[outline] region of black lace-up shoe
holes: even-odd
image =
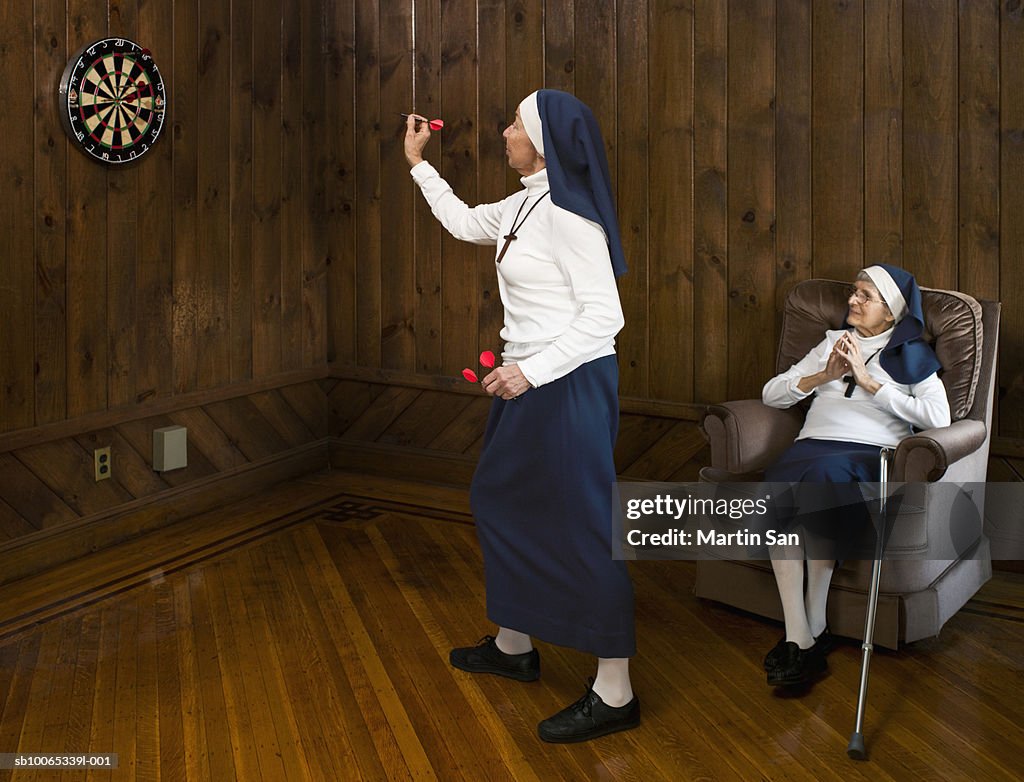
[[[768,652],[764,659],[764,670],[767,672],[780,666],[786,655],[786,639],[784,635],[772,650]],[[835,646],[835,640],[827,625],[822,633],[814,639],[814,644],[809,650],[826,656]]]
[[[767,676],[767,683],[772,686],[789,686],[807,683],[827,672],[828,668],[825,655],[812,647],[802,651],[795,642],[785,642],[782,658],[778,666],[768,671]]]
[[[555,743],[569,743],[585,741],[612,733],[637,727],[640,723],[640,704],[638,698],[634,696],[630,702],[621,707],[611,707],[605,704],[598,694],[593,691],[591,679],[586,693],[581,699],[551,717],[540,722],[538,726],[538,735],[545,741]]]
[[[540,675],[539,652],[535,648],[523,654],[506,654],[497,647],[494,636],[487,635],[481,639],[477,646],[452,649],[450,653],[450,664],[456,668],[473,673],[490,673],[525,682],[537,680]]]

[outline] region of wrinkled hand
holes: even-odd
[[[532,387],[516,364],[496,368],[483,378],[481,384],[485,392],[493,396],[498,396],[506,400],[514,399],[524,393]]]
[[[850,371],[850,366],[848,360],[840,353],[838,340],[830,354],[826,365],[823,371],[824,376],[830,381],[838,380]]]
[[[423,161],[422,152],[431,136],[428,120],[420,115],[409,114],[406,121],[407,127],[404,139],[404,153],[411,168]]]
[[[850,373],[859,386],[867,386],[871,380],[871,376],[867,374],[867,368],[864,364],[864,357],[860,351],[860,346],[848,331],[836,343],[836,349],[850,367]]]

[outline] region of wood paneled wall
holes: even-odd
[[[327,396],[319,381],[309,380],[233,397],[211,393],[189,394],[175,407],[135,418],[114,419],[82,433],[35,442],[29,432],[10,451],[0,451],[0,585],[254,493],[284,478],[322,470],[327,464]],[[188,431],[187,467],[161,473],[152,471],[153,429],[173,425],[185,426]],[[105,446],[110,448],[112,469],[108,480],[94,480],[93,450]]]
[[[850,278],[869,261],[903,264],[927,287],[951,287],[1005,303],[1000,357],[999,430],[1005,446],[1024,452],[1024,167],[1024,11],[1019,2],[922,0],[696,0],[692,2],[567,0],[358,0],[330,19],[327,49],[338,54],[328,74],[328,92],[341,106],[336,144],[342,175],[329,184],[329,209],[343,226],[329,270],[328,360],[337,368],[372,367],[424,375],[457,375],[484,348],[497,348],[500,315],[491,250],[457,242],[440,230],[411,183],[401,151],[401,112],[410,109],[447,122],[426,153],[462,198],[472,203],[499,199],[519,186],[505,165],[500,134],[523,95],[540,86],[571,90],[593,108],[604,130],[630,272],[620,282],[627,324],[619,339],[622,394],[632,397],[694,404],[755,395],[772,370],[781,302],[794,283],[810,277]]]
[[[325,99],[335,52],[327,34],[338,5],[327,0],[22,0],[0,3],[0,134],[10,142],[0,147],[0,449],[0,582],[8,581],[265,487],[283,478],[325,468],[328,463],[325,396],[317,382],[325,377],[328,255],[345,225],[328,214],[327,184],[340,173],[333,139],[342,111]],[[169,97],[167,122],[151,153],[131,166],[104,168],[68,144],[58,116],[58,83],[67,62],[82,45],[107,36],[129,37],[152,51]],[[189,428],[189,468],[161,474],[151,470],[152,429],[174,422]],[[111,480],[94,481],[92,450],[110,445],[114,462]]]
[[[409,108],[447,120],[428,153],[466,201],[496,200],[519,186],[505,164],[500,133],[521,97],[540,85],[573,91],[593,107],[604,128],[630,270],[619,282],[628,322],[619,339],[622,391],[635,414],[671,415],[691,404],[752,395],[771,371],[780,304],[793,283],[811,276],[848,277],[865,262],[882,259],[907,265],[926,285],[955,287],[1004,302],[999,399],[999,443],[1007,456],[1024,456],[1024,184],[1024,12],[1017,2],[734,0],[619,0],[296,0],[41,0],[0,4],[0,184],[0,453],[18,452],[39,430],[39,443],[78,437],[145,417],[150,405],[176,411],[210,390],[225,400],[307,377],[370,371],[418,386],[473,364],[480,348],[497,349],[501,318],[490,249],[458,243],[440,229],[410,182],[401,150],[401,112]],[[153,50],[171,96],[167,126],[154,151],[134,167],[104,169],[68,146],[57,116],[57,83],[68,58],[82,43],[110,34],[131,36]]]
[[[326,364],[327,254],[342,224],[327,217],[326,184],[335,171],[333,132],[324,129],[339,113],[325,101],[329,52],[324,30],[335,3],[312,0],[39,0],[0,5],[0,134],[7,140],[0,150],[3,207],[0,211],[0,297],[0,433],[36,427],[205,389],[217,388]],[[104,168],[69,145],[59,122],[57,86],[66,62],[81,45],[107,35],[126,36],[149,48],[162,72],[169,98],[167,123],[152,152],[133,166]]]

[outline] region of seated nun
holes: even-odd
[[[849,293],[847,318],[843,329],[825,331],[824,339],[793,367],[766,382],[761,396],[765,405],[785,409],[813,395],[803,426],[794,444],[766,472],[766,481],[823,484],[859,493],[856,483],[880,480],[880,450],[894,447],[914,430],[948,426],[951,412],[944,387],[936,373],[941,364],[924,339],[920,291],[912,274],[888,264],[877,264],[860,271]],[[804,546],[773,548],[772,564],[784,612],[785,635],[763,660],[769,686],[801,685],[827,673],[826,655],[833,645],[826,618],[827,598],[836,558],[811,558],[808,548],[813,527],[824,523],[833,527],[857,525],[869,518],[862,503],[856,512],[818,514],[818,524],[805,528]],[[834,529],[838,538],[851,533],[850,529]]]

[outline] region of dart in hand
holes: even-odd
[[[413,115],[416,121],[416,129],[418,129],[420,122],[426,121],[429,128],[433,131],[440,131],[444,126],[444,121],[440,119],[429,120]],[[406,119],[411,115],[405,113],[401,113],[400,116]]]
[[[493,352],[486,350],[479,355],[479,363],[483,366],[489,369],[493,368],[495,364],[495,356]],[[465,368],[462,372],[463,377],[469,382],[474,383],[480,382],[475,371],[469,368]]]

